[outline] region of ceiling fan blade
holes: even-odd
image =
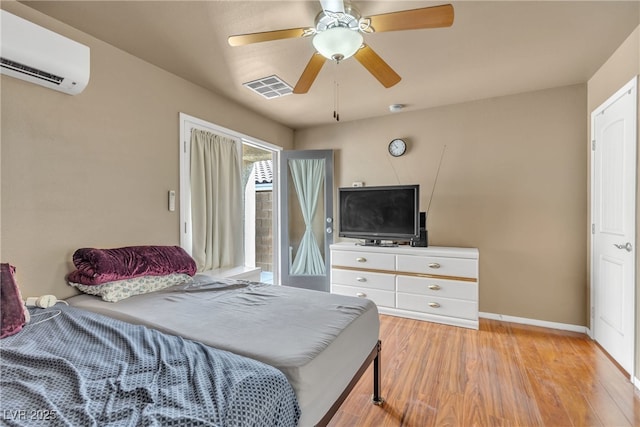
[[[325,62],[326,58],[319,53],[315,53],[311,58],[302,74],[297,83],[293,91],[294,94],[302,94],[307,93],[312,85]]]
[[[303,37],[309,29],[307,28],[296,28],[292,29],[287,29],[238,35],[231,36],[227,39],[230,46],[240,46],[255,43],[277,40],[283,39]]]
[[[354,56],[383,86],[388,88],[398,83],[402,78],[372,49],[369,46],[365,45],[355,53]]]
[[[450,4],[445,5],[409,10],[371,16],[369,17],[370,25],[375,32],[381,32],[418,29],[448,27],[453,24],[454,16],[453,6]]]
[[[343,0],[320,0],[320,1],[323,11],[335,12],[337,13],[344,12],[344,4]]]

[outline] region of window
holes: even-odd
[[[190,181],[191,137],[193,128],[236,139],[242,143],[238,145],[239,155],[242,160],[242,191],[236,196],[243,199],[242,236],[238,236],[239,241],[243,243],[244,258],[242,264],[249,267],[261,267],[263,272],[261,280],[268,282],[278,277],[276,257],[278,252],[272,249],[277,246],[278,232],[278,213],[276,175],[280,147],[247,136],[226,128],[180,113],[180,244],[187,252],[192,253],[193,244],[192,205],[192,194]],[[271,231],[267,231],[270,225]]]

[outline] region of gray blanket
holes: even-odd
[[[21,332],[0,341],[0,355],[2,367],[0,382],[0,424],[12,425],[81,426],[296,426],[300,413],[293,389],[280,371],[260,362],[140,326],[130,324],[79,309],[59,304],[49,309],[32,309],[32,321]]]

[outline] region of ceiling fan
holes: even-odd
[[[313,54],[292,92],[299,94],[307,93],[327,59],[339,62],[353,55],[386,89],[398,83],[401,78],[371,47],[363,43],[363,34],[403,30],[449,27],[453,24],[454,12],[451,4],[394,12],[364,17],[349,3],[342,0],[320,0],[322,11],[316,16],[315,27],[286,29],[229,36],[228,41],[231,46],[240,46],[255,43],[291,38],[312,37],[312,42],[317,52]]]

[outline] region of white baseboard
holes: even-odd
[[[640,390],[640,378],[636,377],[633,378],[633,383],[638,390]]]
[[[505,315],[492,313],[480,312],[478,317],[495,320],[530,325],[554,329],[563,330],[588,334],[588,328],[585,326],[576,325],[560,323],[519,317]]]

